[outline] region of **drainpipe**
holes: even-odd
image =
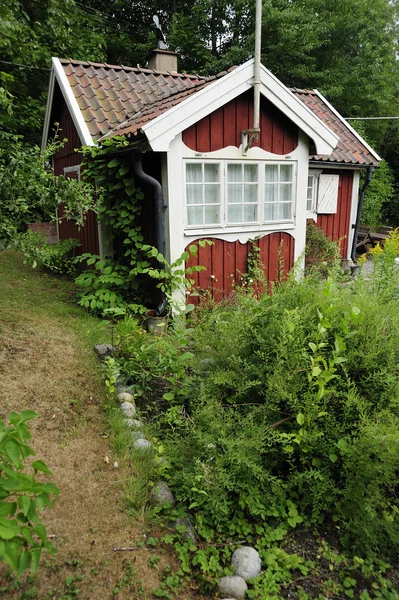
[[[137,182],[148,186],[153,190],[155,201],[155,230],[156,244],[158,251],[164,255],[164,244],[163,221],[163,200],[162,187],[159,181],[144,172],[142,166],[142,154],[134,150],[132,164],[134,177]],[[157,313],[162,314],[166,307],[166,300],[164,295],[162,292],[162,303],[156,308]]]
[[[356,220],[354,228],[354,233],[352,246],[351,257],[352,261],[356,263],[356,249],[358,237],[358,234],[360,226],[360,222],[362,210],[366,190],[371,181],[374,167],[367,167],[367,177],[361,189],[359,196],[359,200],[357,210]]]

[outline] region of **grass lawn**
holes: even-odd
[[[59,486],[61,493],[51,510],[46,509],[43,514],[43,522],[57,550],[56,556],[44,555],[37,574],[33,579],[26,576],[19,580],[9,574],[6,566],[0,563],[0,598],[29,598],[66,600],[76,598],[88,600],[151,598],[151,590],[159,586],[159,567],[169,558],[164,556],[156,568],[148,568],[151,550],[144,548],[134,552],[113,552],[114,547],[130,547],[143,540],[148,528],[144,519],[129,517],[124,508],[123,482],[132,477],[132,465],[113,454],[102,407],[104,388],[92,348],[95,343],[112,341],[110,326],[88,315],[73,302],[72,283],[23,265],[22,256],[12,251],[0,251],[0,370],[2,386],[1,416],[6,417],[11,410],[33,409],[40,415],[32,423],[33,445],[38,458],[45,461],[53,473],[52,481]],[[113,468],[113,462],[119,459],[119,468]]]

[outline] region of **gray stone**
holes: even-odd
[[[235,574],[241,577],[246,581],[248,581],[259,575],[262,567],[260,555],[254,548],[248,547],[241,547],[234,552],[232,558],[232,565],[235,571]]]
[[[168,504],[173,507],[175,504],[175,500],[172,492],[166,482],[161,480],[155,485],[151,491],[150,495],[153,502],[158,505],[161,506]]]
[[[130,393],[126,392],[122,392],[117,395],[117,399],[122,403],[125,402],[129,402],[134,403],[134,399],[132,395]]]
[[[94,351],[97,355],[100,360],[104,360],[106,356],[112,356],[116,349],[113,345],[107,344],[99,344],[94,346]]]
[[[117,394],[125,393],[134,394],[134,390],[133,386],[130,386],[122,384],[118,384],[116,387],[116,390]]]
[[[179,528],[185,527],[185,531],[181,533],[183,540],[188,541],[186,540],[191,540],[196,543],[196,535],[195,531],[188,518],[179,518],[174,522],[174,526],[176,529]]]
[[[138,429],[142,427],[142,425],[140,421],[136,419],[125,418],[124,421],[128,427],[132,428],[133,429]]]
[[[131,434],[131,436],[133,440],[144,439],[144,434],[140,431],[132,431]]]
[[[246,583],[242,577],[235,575],[233,576],[227,576],[219,579],[218,584],[218,588],[222,598],[226,598],[230,597],[236,600],[242,600],[246,597],[246,592],[248,588]]]
[[[144,452],[149,450],[152,448],[152,444],[149,440],[143,439],[138,439],[133,442],[133,447],[136,449]]]
[[[134,405],[130,402],[123,402],[120,407],[122,411],[127,418],[132,418],[134,417],[136,413],[136,409]]]

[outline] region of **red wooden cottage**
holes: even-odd
[[[130,140],[136,182],[145,184],[148,243],[155,243],[172,263],[194,241],[203,238],[212,239],[215,244],[200,249],[197,261],[207,268],[197,276],[200,288],[212,289],[219,298],[228,295],[239,273],[245,272],[250,240],[259,239],[260,255],[269,280],[276,279],[280,242],[287,271],[304,254],[307,218],[313,218],[332,240],[343,238],[341,250],[343,258],[350,258],[355,225],[358,215],[359,178],[361,170],[377,167],[380,158],[337,112],[318,91],[289,89],[261,65],[260,134],[250,145],[254,106],[254,60],[211,78],[177,73],[177,54],[163,50],[152,52],[148,68],[134,68],[53,58],[43,141],[45,145],[53,123],[58,122],[68,142],[54,157],[55,174],[79,178],[81,155],[74,150],[82,146],[100,144],[106,138],[121,134]],[[103,254],[107,251],[95,215],[91,213],[84,228],[80,232],[71,220],[59,222],[59,238],[77,237],[82,241],[81,251]]]

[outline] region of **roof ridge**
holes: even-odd
[[[182,73],[175,71],[160,71],[153,69],[149,69],[145,67],[132,67],[124,65],[114,65],[106,63],[100,63],[89,61],[82,61],[70,58],[66,59],[59,59],[62,65],[75,64],[85,66],[90,66],[100,68],[111,69],[125,71],[132,71],[136,73],[141,73],[159,75],[166,75],[174,77],[193,79],[199,79],[203,81],[207,81],[216,77],[219,77],[223,74],[219,74],[215,76],[206,76],[195,74]]]

